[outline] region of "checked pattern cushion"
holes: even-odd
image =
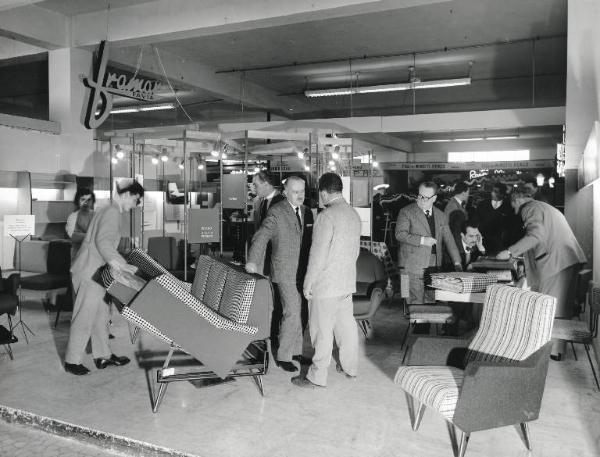
[[[497,283],[498,279],[497,275],[484,273],[456,272],[447,272],[443,273],[431,273],[431,285],[432,287],[457,293],[461,293],[484,292],[489,285]]]

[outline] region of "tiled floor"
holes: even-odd
[[[336,373],[333,364],[330,370],[329,386],[324,390],[298,389],[289,382],[291,375],[272,365],[264,381],[267,396],[261,397],[251,379],[240,378],[226,384],[200,388],[186,382],[171,384],[159,412],[153,415],[150,404],[150,389],[154,387],[155,371],[146,371],[136,363],[100,371],[93,368],[91,374],[79,377],[64,373],[62,362],[68,333],[70,313],[64,315],[57,330],[52,329],[54,314],[47,315],[36,302],[27,302],[22,316],[35,332],[27,346],[22,340],[13,346],[15,361],[0,354],[0,404],[204,457],[221,456],[277,456],[386,457],[419,456],[444,457],[452,455],[445,422],[433,413],[426,413],[419,432],[412,432],[404,396],[391,380],[401,360],[400,342],[404,325],[400,306],[381,307],[374,322],[375,334],[368,342],[360,335],[360,372],[357,379],[350,380]],[[594,390],[593,379],[584,354],[580,349],[580,361],[575,363],[570,352],[566,362],[551,362],[540,419],[530,424],[534,453],[528,454],[514,429],[510,427],[472,434],[467,453],[471,457],[519,456],[560,457],[570,456],[593,457],[600,455],[600,393]],[[147,350],[166,351],[165,344],[146,334],[134,345],[129,342],[127,324],[116,315],[113,331],[117,338],[112,342],[115,353],[129,355],[134,361],[137,354]],[[84,363],[92,369],[91,355]]]

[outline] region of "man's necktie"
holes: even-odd
[[[268,198],[267,200],[266,198],[262,200],[260,207],[260,213],[259,211],[260,217],[260,221],[262,222],[265,218],[267,213],[268,207]]]
[[[301,231],[302,229],[302,223],[299,211],[299,207],[296,207],[295,210],[296,217],[298,221]]]
[[[429,218],[431,215],[430,210],[426,210],[425,213],[427,218]]]
[[[467,247],[466,245],[465,250],[467,253],[471,253],[472,252],[472,248],[468,246]]]

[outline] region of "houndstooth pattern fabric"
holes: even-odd
[[[139,249],[135,249],[130,252],[127,258],[127,262],[137,267],[144,273],[153,278],[160,275],[169,273],[168,271],[145,252]]]
[[[171,275],[161,275],[153,280],[176,298],[193,310],[199,315],[208,321],[212,325],[220,329],[228,330],[253,335],[257,333],[258,329],[257,327],[239,324],[222,316],[218,313],[204,304],[182,288],[177,281],[172,279]]]
[[[458,293],[464,293],[481,292],[485,291],[487,286],[498,282],[498,276],[494,274],[462,272],[448,272],[444,273],[431,273],[431,286],[439,289],[446,290]]]
[[[228,274],[224,288],[220,306],[218,310],[220,314],[240,324],[246,324],[248,319],[253,298],[256,281],[249,275],[232,269]]]
[[[208,279],[209,274],[213,264],[217,262],[211,257],[205,255],[201,255],[198,259],[196,267],[196,272],[193,283],[191,288],[191,292],[197,299],[203,300],[207,285]]]
[[[127,320],[136,326],[162,339],[168,343],[171,344],[173,341],[161,332],[154,326],[142,318],[137,313],[127,306],[124,306],[120,314]]]
[[[489,286],[485,296],[480,326],[478,331],[470,345],[465,358],[465,362],[476,361],[520,361],[527,358],[547,343],[551,337],[556,303],[556,299],[550,296],[503,285],[496,284]]]
[[[401,366],[397,371],[394,380],[402,389],[422,403],[431,408],[437,411],[445,418],[451,421],[455,411],[464,378],[463,371],[457,368],[441,366]]]
[[[219,310],[221,300],[223,293],[225,284],[227,280],[228,270],[227,266],[219,262],[214,262],[211,267],[207,280],[207,286],[204,295],[201,299],[204,304],[214,310]]]

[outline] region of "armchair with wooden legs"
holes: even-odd
[[[556,299],[550,296],[502,285],[497,284],[487,287],[480,327],[472,341],[443,338],[418,338],[411,349],[408,365],[399,367],[394,380],[406,393],[413,429],[417,431],[426,408],[434,410],[446,420],[455,456],[464,456],[471,433],[508,425],[517,425],[527,449],[531,449],[528,428],[528,423],[538,418],[548,367]]]

